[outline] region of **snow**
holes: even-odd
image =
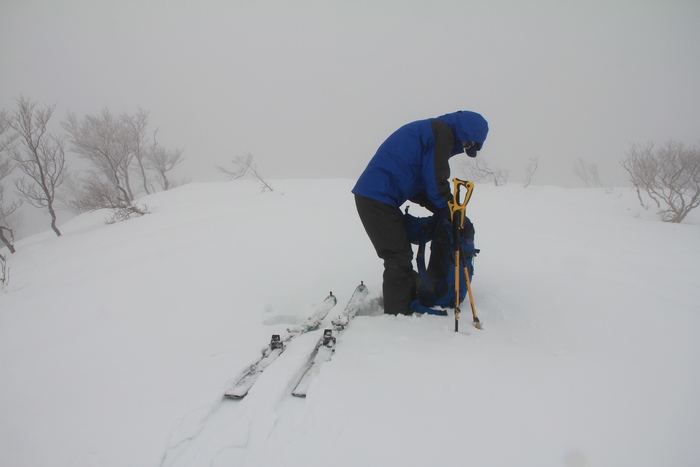
[[[632,191],[477,185],[467,211],[476,228],[475,301],[484,330],[473,328],[468,306],[455,334],[453,316],[359,316],[338,341],[335,357],[323,367],[304,400],[289,395],[323,329],[297,337],[241,401],[222,399],[223,390],[256,360],[272,335],[309,317],[331,290],[339,300],[324,324],[340,311],[361,279],[375,298],[380,291],[382,269],[355,213],[351,180],[272,180],[275,191],[263,193],[255,182],[241,180],[227,183],[193,184],[142,198],[152,214],[117,224],[106,225],[107,211],[80,216],[62,225],[62,238],[48,232],[17,242],[17,253],[9,257],[10,283],[0,291],[0,465],[16,467],[234,466],[364,466],[383,465],[568,466],[692,466],[700,464],[700,338],[700,216],[694,212],[683,225],[663,223],[639,205]]]

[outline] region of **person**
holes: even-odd
[[[415,202],[447,220],[450,216],[448,204],[452,197],[449,181],[450,173],[449,158],[463,152],[473,158],[483,146],[488,132],[488,123],[480,114],[468,111],[458,111],[435,118],[417,121],[404,125],[387,138],[378,149],[352,190],[361,222],[378,255],[384,262],[383,282],[382,287],[385,314],[411,314],[409,306],[415,297],[416,292],[412,262],[413,252],[407,237],[400,208],[407,201]]]

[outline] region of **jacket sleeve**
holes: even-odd
[[[439,120],[432,120],[431,123],[435,139],[433,160],[434,158],[434,168],[435,184],[437,188],[437,194],[444,200],[444,204],[437,206],[437,199],[435,203],[438,209],[446,207],[448,202],[452,200],[452,196],[449,181],[450,174],[449,159],[451,157],[454,144],[454,137],[449,127],[443,122]]]
[[[421,192],[408,200],[412,202],[418,204],[423,207],[434,213],[438,212],[439,210],[435,205],[427,196],[426,192]]]

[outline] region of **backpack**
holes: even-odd
[[[412,311],[430,314],[444,315],[448,313],[442,308],[453,308],[455,304],[455,258],[453,240],[452,223],[448,220],[436,216],[421,218],[410,215],[407,211],[404,215],[404,223],[409,241],[419,247],[416,256],[416,262],[418,270],[417,277],[416,297],[409,307]],[[470,281],[473,275],[473,259],[480,250],[474,249],[474,238],[475,230],[469,218],[465,216],[464,225],[460,232],[460,257],[459,278],[460,304],[464,299],[467,292],[466,278],[464,276],[464,267],[469,271]],[[430,258],[426,267],[425,250],[428,242],[430,243]]]

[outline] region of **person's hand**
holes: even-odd
[[[439,218],[445,220],[450,220],[450,212],[449,207],[444,207],[436,212],[435,215]]]

